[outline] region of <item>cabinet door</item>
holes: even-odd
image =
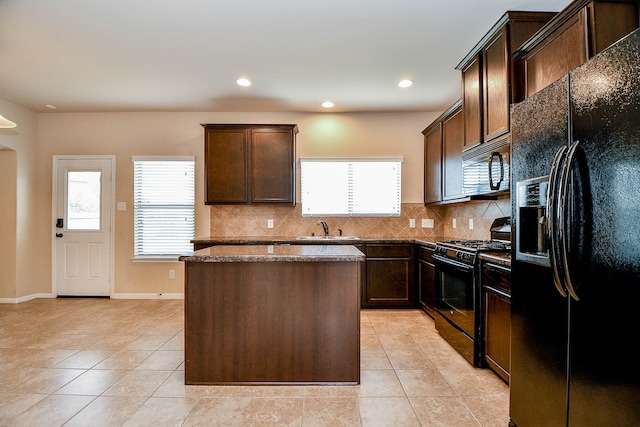
[[[547,43],[541,44],[539,48],[532,51],[525,57],[526,89],[526,96],[529,97],[555,81],[585,62],[587,58],[587,48],[585,40],[585,15],[583,11],[574,16],[559,30],[551,35]]]
[[[248,136],[245,129],[205,129],[205,204],[221,204],[228,203],[232,204],[243,203],[248,203]]]
[[[484,117],[483,124],[483,141],[486,142],[509,131],[509,107],[510,103],[509,94],[509,60],[507,38],[507,29],[505,25],[487,44],[483,49],[483,113]]]
[[[366,262],[366,287],[363,307],[370,308],[390,308],[413,307],[415,298],[413,290],[412,273],[412,245],[406,244],[369,244],[365,246]]]
[[[591,1],[583,8],[576,11],[570,8],[564,9],[572,15],[559,14],[553,21],[559,21],[549,26],[550,30],[539,35],[530,46],[526,46],[524,50],[524,58],[526,77],[526,97],[530,96],[567,74],[612,44],[638,28],[638,2],[625,2]]]
[[[434,250],[429,248],[420,247],[418,257],[418,300],[420,305],[429,315],[433,316],[435,309],[435,299],[436,277],[435,265],[431,262],[431,256]]]
[[[438,123],[426,133],[424,138],[425,146],[425,159],[424,190],[425,204],[430,203],[438,202],[442,201],[442,132],[441,123]]]
[[[294,159],[295,155],[293,133],[291,129],[271,128],[260,128],[251,130],[251,203],[294,203],[294,186],[295,174]]]
[[[478,54],[462,71],[463,108],[464,128],[464,150],[469,149],[481,143],[482,142],[481,113],[482,104],[481,99],[481,89],[482,91],[481,78],[480,57]]]
[[[510,346],[511,342],[510,338],[511,328],[511,309],[510,298],[500,293],[485,288],[484,293],[484,300],[485,320],[484,327],[485,355],[484,359],[488,366],[505,381],[509,382],[510,362]]]
[[[445,119],[443,123],[443,165],[442,178],[443,182],[442,187],[443,189],[442,200],[449,200],[459,198],[463,196],[462,168],[462,154],[464,141],[463,132],[464,123],[461,109],[453,113],[453,115]]]
[[[367,263],[367,304],[371,306],[397,307],[402,306],[412,306],[410,291],[410,259],[373,259],[367,258],[366,265]]]

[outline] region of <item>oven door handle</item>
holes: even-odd
[[[473,266],[454,260],[450,258],[447,258],[437,254],[433,254],[432,257],[433,259],[438,261],[446,265],[453,266],[461,270],[464,270],[465,274],[466,273],[470,271],[473,270]]]

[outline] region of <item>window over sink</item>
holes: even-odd
[[[356,158],[300,158],[302,216],[400,216],[401,204],[401,167],[403,159],[399,157],[391,158],[360,157]]]

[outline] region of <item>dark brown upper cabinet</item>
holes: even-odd
[[[464,126],[461,103],[457,102],[452,110],[444,117],[442,127],[443,162],[442,167],[442,184],[443,192],[442,197],[443,201],[447,201],[457,199],[463,197],[462,164],[462,155],[464,140],[463,124]]]
[[[424,173],[424,194],[425,204],[441,202],[442,199],[442,121],[436,121],[423,131],[424,137],[425,168]]]
[[[462,106],[464,126],[464,151],[470,150],[505,134],[510,131],[509,109],[511,103],[522,98],[523,89],[516,84],[520,79],[515,78],[520,71],[519,64],[514,63],[513,54],[517,48],[549,21],[556,14],[545,12],[516,12],[508,11],[501,18],[456,67],[462,73]]]
[[[462,175],[462,156],[464,137],[462,106],[462,99],[449,108],[423,131],[424,139],[425,166],[424,175],[424,192],[425,204],[449,202],[463,198]]]
[[[521,86],[525,88],[524,97],[530,96],[567,74],[610,45],[638,28],[639,24],[637,1],[607,1],[577,0],[569,5],[530,39],[520,47],[516,53],[516,58],[523,69]]]
[[[205,204],[280,204],[295,205],[295,140],[298,129],[296,124],[273,125],[203,124],[205,131]]]

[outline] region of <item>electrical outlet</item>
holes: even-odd
[[[421,224],[422,228],[434,228],[434,219],[422,219],[422,220]]]
[[[474,228],[474,223],[473,219],[469,219],[469,228],[470,230]]]
[[[411,228],[415,228],[416,226],[416,224],[415,219],[410,219],[409,223],[409,227]]]
[[[452,220],[452,228],[455,228],[453,229],[457,228],[457,221],[454,217]]]
[[[126,211],[126,202],[117,202],[117,210],[120,211]]]
[[[175,270],[171,269],[170,271],[169,269],[169,279],[175,279]]]
[[[272,229],[274,228],[274,220],[272,219],[268,219],[267,224],[267,228]]]

